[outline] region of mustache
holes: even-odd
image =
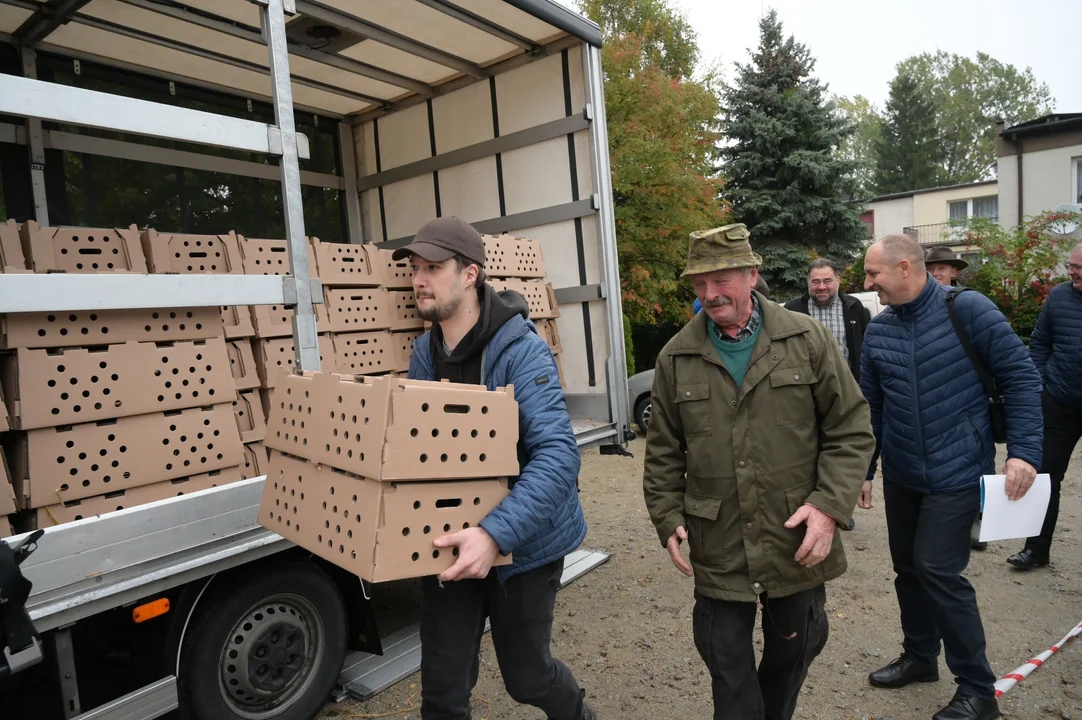
[[[704,307],[711,307],[709,308],[717,307],[728,306],[733,304],[731,300],[727,298],[723,297],[719,297],[704,304]]]

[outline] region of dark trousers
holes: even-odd
[[[1044,423],[1043,455],[1041,472],[1050,474],[1051,494],[1045,520],[1040,535],[1028,539],[1026,545],[1035,552],[1044,555],[1048,555],[1057,522],[1060,502],[1061,486],[1073,452],[1082,435],[1082,407],[1073,406],[1062,403],[1050,396],[1046,390],[1042,395]]]
[[[935,494],[918,493],[890,482],[884,482],[884,496],[890,549],[896,577],[895,586],[900,609],[904,652],[915,660],[936,664],[941,644],[945,647],[946,662],[961,690],[976,697],[994,697],[995,677],[986,658],[986,642],[974,588],[961,574],[968,564],[970,555],[970,530],[979,509],[980,486],[958,492]]]
[[[537,707],[554,720],[579,720],[582,714],[582,692],[570,670],[549,653],[556,595],[563,569],[563,558],[552,563],[512,577],[501,586],[494,569],[484,580],[465,580],[440,584],[434,575],[422,578],[421,659],[421,717],[425,720],[467,720],[471,719],[470,696],[478,678],[480,645],[486,618],[490,621],[493,643],[506,690],[516,702]]]
[[[756,669],[753,633],[757,610],[755,603],[715,600],[696,592],[693,616],[693,633],[696,646],[711,675],[714,711],[713,720],[790,720],[795,710],[798,694],[812,662],[824,648],[828,637],[828,623],[825,611],[825,586],[821,585],[809,590],[781,598],[762,597],[763,609],[761,624],[764,636],[762,659]]]

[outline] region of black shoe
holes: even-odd
[[[938,666],[919,662],[908,657],[904,654],[886,666],[869,674],[868,678],[871,685],[875,687],[893,689],[902,688],[913,682],[935,682],[939,680]]]
[[[1017,569],[1026,570],[1047,566],[1049,563],[1049,557],[1047,553],[1040,553],[1028,547],[1009,557],[1006,561]]]
[[[851,518],[847,525],[844,527],[842,527],[842,530],[847,531],[852,531],[855,527],[855,519]]]
[[[996,698],[979,698],[966,694],[959,690],[952,699],[948,705],[934,715],[932,720],[994,720],[1001,717]]]

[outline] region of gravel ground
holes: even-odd
[[[601,718],[709,718],[711,714],[710,682],[691,639],[692,582],[678,573],[658,543],[640,495],[644,441],[640,439],[630,446],[635,457],[602,456],[595,450],[585,454],[580,478],[581,496],[590,527],[585,546],[610,551],[612,560],[561,590],[557,603],[552,652],[571,666]],[[796,713],[797,718],[879,720],[928,718],[951,698],[955,687],[941,657],[941,681],[892,691],[869,688],[866,675],[898,655],[901,640],[881,494],[877,494],[875,508],[858,512],[855,532],[843,533],[850,571],[828,585],[827,607],[831,624],[830,642],[811,669]],[[1077,452],[1066,481],[1052,567],[1021,574],[1004,562],[1021,544],[1017,541],[993,543],[984,552],[974,552],[967,575],[976,587],[988,638],[988,654],[996,674],[1003,675],[1053,644],[1082,619],[1082,552],[1082,498],[1082,458]],[[1030,720],[1082,718],[1082,640],[1070,644],[1000,701],[1004,717]],[[349,701],[328,704],[320,718],[419,717],[419,673],[364,703]],[[480,679],[474,694],[474,718],[541,719],[540,711],[515,705],[504,691],[490,640],[483,643]],[[409,606],[399,587],[382,600],[385,608]]]

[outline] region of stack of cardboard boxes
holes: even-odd
[[[439,573],[454,564],[457,548],[434,548],[434,538],[477,525],[508,493],[507,477],[517,475],[518,410],[511,387],[489,392],[482,386],[410,381],[391,376],[364,377],[327,373],[281,373],[272,394],[266,441],[270,457],[259,518],[261,524],[291,541],[372,583]],[[511,556],[499,557],[496,565],[510,563]]]
[[[47,526],[238,480],[243,457],[232,405],[236,397],[224,340],[221,313],[215,308],[84,311],[12,314],[2,318],[0,363],[10,428],[3,438],[15,506],[21,510],[15,530]],[[18,230],[24,271],[80,273],[147,273],[146,258],[137,229],[43,228],[30,221]],[[13,241],[14,222],[4,225],[5,271],[18,270]],[[12,510],[6,486],[0,489],[0,514]]]

